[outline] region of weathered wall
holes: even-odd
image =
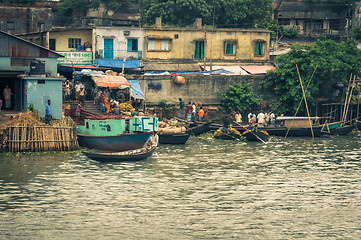
[[[174,83],[175,76],[141,76],[137,78],[149,104],[157,104],[161,99],[166,99],[168,103],[178,103],[178,98],[182,98],[186,102],[190,101],[205,104],[218,104],[217,93],[219,91],[225,91],[228,87],[230,85],[234,83],[240,83],[246,81],[251,83],[256,94],[266,100],[273,98],[272,94],[261,88],[260,83],[265,79],[264,75],[257,76],[243,75],[184,75],[186,81],[184,85],[178,85]],[[137,79],[133,76],[125,76],[128,80]]]

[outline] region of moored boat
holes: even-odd
[[[346,135],[350,133],[356,127],[355,124],[342,125],[342,122],[335,122],[337,123],[333,123],[325,124],[325,126],[323,126],[322,131],[328,134],[335,135]]]
[[[222,128],[220,128],[214,132],[214,137],[215,139],[228,140],[237,140],[242,138],[242,136],[239,131],[238,131],[234,128],[233,127],[229,127],[227,132],[223,131],[222,132]]]
[[[118,162],[121,161],[136,161],[143,160],[149,157],[151,157],[155,150],[158,144],[158,136],[156,135],[152,135],[149,139],[147,143],[142,148],[138,149],[119,152],[105,151],[98,150],[94,151],[95,150],[89,151],[83,151],[83,154],[87,156],[88,158],[99,161],[103,162],[114,161]]]
[[[114,151],[117,152],[129,150],[133,150],[142,148],[152,134],[154,132],[158,130],[158,118],[148,117],[136,117],[129,119],[120,119],[98,120],[84,119],[84,125],[77,125],[77,132],[78,140],[80,146],[102,150]]]
[[[247,130],[242,133],[242,136],[246,137],[248,141],[258,141],[265,142],[269,140],[269,135],[266,131],[262,130],[254,129],[256,130]]]
[[[189,138],[190,137],[190,133],[186,132],[172,133],[168,133],[160,132],[159,135],[159,143],[166,144],[185,144]]]
[[[211,122],[192,122],[187,129],[187,132],[196,136],[197,136],[209,131],[210,129]]]

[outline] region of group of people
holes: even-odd
[[[275,114],[271,111],[272,112],[266,113],[261,112],[257,115],[254,113],[250,112],[248,115],[248,123],[251,125],[249,126],[253,126],[256,124],[260,127],[265,127],[271,125],[269,126],[274,127],[276,126],[275,122],[276,122]]]
[[[179,98],[179,105],[178,118],[182,119],[186,119],[188,121],[194,121],[198,120],[200,121],[204,120],[205,114],[205,112],[202,106],[201,105],[199,109],[197,112],[197,107],[196,103],[188,102],[187,106],[186,107],[184,100],[183,102],[182,98]]]

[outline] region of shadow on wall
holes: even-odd
[[[158,91],[162,90],[162,85],[159,83],[155,84],[153,83],[149,83],[148,85],[148,89],[149,89],[153,90]]]

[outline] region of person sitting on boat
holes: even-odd
[[[275,127],[276,126],[275,121],[276,117],[275,119],[275,115],[272,111],[270,114],[270,122],[272,127]]]
[[[237,124],[241,124],[242,122],[242,116],[240,112],[238,110],[235,116],[235,121]]]
[[[223,133],[227,133],[229,128],[230,122],[230,120],[228,116],[225,116],[223,119],[223,126],[221,130]]]
[[[199,122],[200,121],[202,121],[204,116],[204,112],[203,107],[200,107],[200,109],[198,113]]]
[[[250,120],[249,127],[251,131],[252,129],[252,132],[255,128],[255,119],[253,115]]]

